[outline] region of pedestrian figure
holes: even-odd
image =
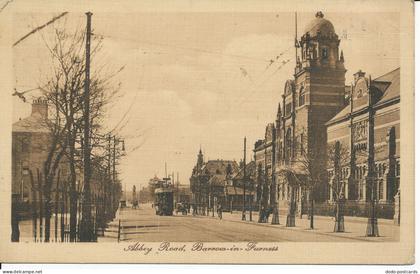
[[[259,219],[258,222],[261,223],[266,223],[266,210],[264,206],[261,206],[259,215]]]
[[[197,205],[195,204],[193,204],[193,216],[197,215],[198,214],[197,209]]]
[[[219,203],[217,207],[217,211],[219,219],[222,219],[222,205]]]

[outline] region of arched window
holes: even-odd
[[[322,58],[324,59],[328,58],[328,48],[322,48],[321,55],[322,53]]]
[[[300,135],[299,145],[300,147],[300,155],[304,155],[304,135],[302,132]]]
[[[285,152],[285,158],[287,164],[291,159],[292,155],[291,156],[292,150],[292,141],[291,130],[290,127],[287,131],[286,135]]]
[[[389,152],[389,157],[394,157],[396,152],[396,140],[395,127],[391,127],[388,132],[388,136]]]
[[[378,199],[380,200],[384,199],[384,184],[383,179],[380,179],[378,183],[378,189],[377,194],[378,192]]]
[[[305,104],[305,98],[304,89],[303,85],[300,89],[299,94],[299,106],[301,106]]]
[[[283,142],[280,142],[279,147],[279,159],[282,160],[283,158]]]

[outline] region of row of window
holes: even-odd
[[[306,50],[302,50],[302,54],[303,60],[310,59],[318,59],[317,48],[313,46],[308,46],[304,49]],[[323,59],[327,59],[328,57],[328,48],[324,47],[322,47],[321,50],[321,58]]]
[[[305,104],[305,100],[304,87],[301,87],[300,91],[299,92],[298,101],[298,105],[299,107],[304,105]],[[287,103],[285,107],[285,114],[286,116],[291,114],[292,108],[292,103],[290,102],[291,103]]]
[[[374,171],[376,179],[377,178],[381,178],[387,175],[385,173],[387,168],[387,164],[385,163],[377,163],[375,166],[375,171]],[[362,178],[367,175],[367,165],[362,165],[364,166],[360,166],[356,167],[355,172],[355,179],[358,180],[364,179]],[[348,167],[344,167],[346,168],[343,168],[340,174],[340,178],[346,178],[348,177],[350,173],[350,168]],[[397,162],[395,168],[395,175],[399,177],[400,170],[400,166],[399,162]],[[328,174],[330,179],[334,174],[334,171],[329,169]]]
[[[385,185],[386,179],[385,181],[386,174],[385,174],[387,166],[385,163],[378,163],[375,167],[375,176],[377,179],[376,189],[377,199],[382,200],[386,199],[385,194]],[[363,179],[367,172],[367,167],[365,164],[364,166],[360,166],[356,168],[355,173],[355,178],[358,182],[357,183],[357,187],[358,199],[364,199],[364,191],[365,182]],[[399,183],[400,171],[400,164],[398,160],[395,166],[395,177],[396,181],[395,184],[395,188],[398,188]],[[343,169],[343,173],[348,175],[349,168]],[[329,171],[328,174],[330,177],[333,175],[333,171]]]

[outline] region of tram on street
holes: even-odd
[[[154,204],[156,212],[156,215],[165,216],[169,216],[173,215],[173,206],[174,208],[173,202],[174,204],[173,197],[173,192],[172,188],[168,187],[161,187],[156,189],[155,190],[155,202]]]

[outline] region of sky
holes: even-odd
[[[105,63],[111,72],[124,67],[114,80],[121,83],[121,97],[114,101],[108,110],[105,128],[111,129],[118,125],[125,125],[120,134],[126,141],[127,154],[118,167],[123,184],[129,189],[135,184],[137,188],[147,185],[148,180],[154,176],[164,177],[166,161],[168,173],[178,173],[181,184],[189,184],[189,180],[200,146],[204,152],[206,161],[210,159],[233,159],[239,161],[243,156],[243,137],[247,137],[247,159],[251,158],[255,141],[264,138],[266,124],[274,121],[286,80],[293,78],[295,54],[293,46],[295,32],[294,13],[197,12],[185,13],[151,13],[95,13],[92,18],[93,34],[103,37],[103,48],[97,62],[93,61],[92,70]],[[341,41],[340,46],[344,53],[347,85],[352,81],[352,74],[361,69],[374,78],[398,67],[400,63],[399,30],[399,13],[332,13],[324,12],[325,18],[332,22]],[[16,88],[20,91],[36,87],[49,71],[51,63],[42,36],[48,37],[53,29],[52,25],[24,40],[14,48],[14,67]],[[36,27],[43,24],[60,13],[19,13],[14,16],[14,42]],[[81,13],[70,13],[53,25],[71,30],[84,27],[86,16]],[[30,104],[13,97],[13,122],[30,114]],[[298,13],[298,36],[302,35],[305,25],[316,16],[312,13]],[[278,61],[269,67],[269,60],[280,55]],[[35,91],[29,95],[35,97],[39,94]]]

